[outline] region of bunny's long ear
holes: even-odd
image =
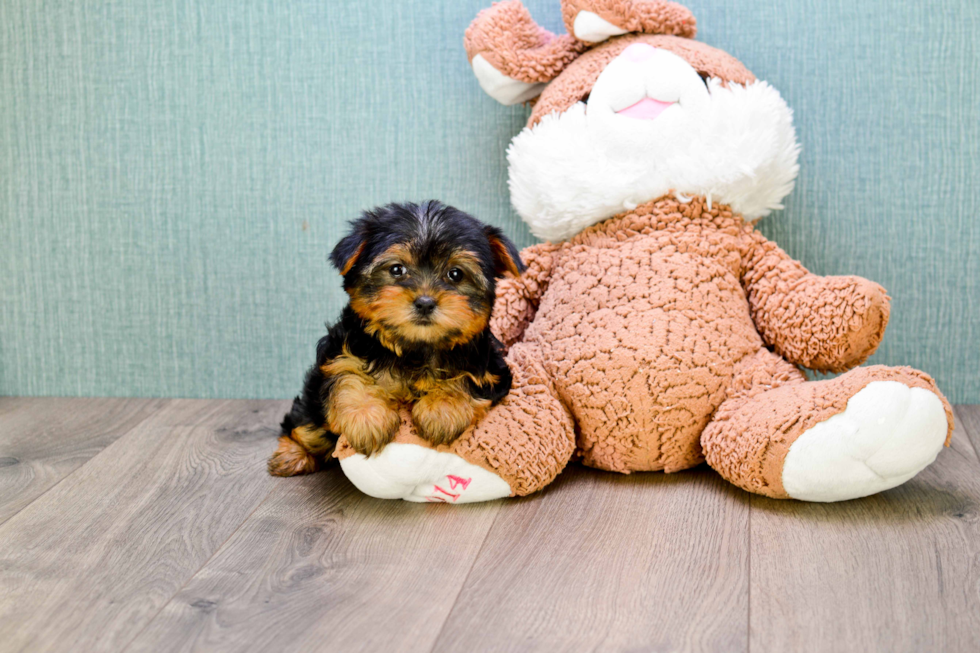
[[[553,79],[570,63],[590,46],[569,35],[557,36],[536,24],[520,0],[506,0],[480,12],[466,31],[464,41],[467,54],[477,79],[485,92],[502,104],[511,105],[529,101],[539,95],[547,82]]]
[[[569,33],[579,40],[592,44],[599,43],[613,36],[634,32],[653,34],[672,35],[687,38],[694,38],[696,34],[696,20],[690,10],[680,4],[666,0],[561,0],[563,20]]]

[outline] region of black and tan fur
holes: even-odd
[[[339,320],[317,344],[316,364],[309,370],[303,390],[284,419],[278,449],[269,461],[269,473],[285,477],[317,471],[329,460],[339,435],[343,434],[357,452],[369,455],[380,450],[392,440],[400,425],[399,408],[409,408],[419,436],[436,445],[451,443],[489,408],[508,394],[512,377],[488,324],[495,297],[495,279],[507,274],[518,275],[525,269],[513,244],[499,231],[452,207],[433,201],[420,204],[393,204],[363,213],[330,255],[332,263],[340,270],[350,301]]]

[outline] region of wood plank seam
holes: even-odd
[[[31,501],[0,520],[0,526],[19,514],[50,492],[73,477],[77,474],[90,463],[101,455],[105,449],[113,443],[125,437],[137,429],[141,428],[147,421],[155,417],[165,408],[169,405],[169,402],[162,404],[155,410],[149,414],[128,430],[120,434],[109,444],[91,458],[83,463],[36,496]]]
[[[753,565],[755,543],[750,550],[749,648],[760,650],[826,650],[835,642],[838,650],[922,650],[975,651],[980,638],[980,625],[970,616],[976,614],[978,598],[977,538],[980,503],[980,444],[973,438],[979,425],[977,407],[957,406],[957,425],[951,448],[941,451],[935,463],[907,483],[878,495],[836,504],[777,502],[754,496],[752,505],[751,540],[759,545],[760,565]],[[759,628],[752,630],[757,617]]]
[[[969,420],[963,420],[960,416],[960,410],[967,410],[972,408],[980,411],[980,405],[958,405],[954,407],[954,416],[967,434],[967,438],[970,442],[978,459],[980,459],[980,446],[977,444],[980,439],[980,433],[976,433],[970,429]]]
[[[167,600],[162,602],[160,606],[153,616],[147,620],[145,625],[130,638],[119,650],[124,652],[127,651],[131,646],[147,628],[149,628],[160,614],[214,558],[225,548],[228,543],[242,527],[268,500],[275,490],[275,486],[272,486],[265,497],[254,508],[213,552],[209,558],[200,565],[200,567],[191,574],[189,574],[183,583]]]
[[[469,580],[484,549],[495,524],[501,513],[499,509],[494,515],[493,520],[489,525],[479,548],[473,558],[470,568],[459,587],[453,601],[452,607],[448,610],[438,631],[432,641],[432,645],[429,652],[434,651],[445,628],[456,608],[463,590]],[[498,501],[507,501],[507,499],[498,499]]]
[[[190,401],[172,403],[173,411],[161,410],[126,432],[84,464],[68,484],[55,483],[58,490],[0,527],[0,539],[15,535],[10,541],[30,542],[30,546],[11,547],[0,557],[25,580],[0,573],[5,601],[0,601],[0,631],[8,628],[34,650],[60,650],[59,641],[73,640],[78,650],[98,648],[116,650],[129,643],[133,632],[142,628],[138,623],[191,578],[188,574],[210,559],[268,498],[275,483],[264,471],[270,421],[284,410],[283,402]],[[56,541],[68,531],[79,537],[63,549],[67,559],[75,561],[75,574],[51,574],[52,565],[63,564]],[[87,604],[72,604],[71,593],[82,590],[93,598]],[[45,619],[40,613],[60,607],[61,620]],[[93,493],[93,501],[79,504],[83,492]],[[182,495],[193,500],[184,510]],[[31,591],[29,586],[51,591]],[[105,644],[118,634],[115,644]],[[208,538],[220,533],[213,543]]]
[[[468,650],[746,650],[746,540],[748,496],[705,467],[682,474],[611,474],[574,464],[544,493],[509,503],[492,528],[476,563],[437,641],[434,652]]]

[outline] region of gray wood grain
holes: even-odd
[[[138,637],[130,651],[429,651],[466,578],[496,515],[506,502],[453,506],[375,500],[357,491],[337,468],[306,477],[279,480],[269,499]]]
[[[619,475],[571,466],[542,495],[508,503],[499,515],[433,651],[489,651],[745,650],[747,646],[749,497],[704,468],[674,475],[654,474]]]
[[[957,424],[966,434],[971,441],[979,458],[980,456],[980,405],[958,405],[954,407],[955,417]]]
[[[264,462],[274,444],[275,425],[287,402],[199,401],[174,401],[107,447],[85,465],[0,526],[0,638],[3,651],[117,651],[122,649],[208,560],[268,494],[274,481],[264,473]]]
[[[23,398],[0,397],[0,525],[121,436],[165,405],[168,401],[147,399]]]
[[[960,422],[950,448],[942,451],[935,463],[906,484],[877,496],[836,504],[809,504],[752,497],[751,600],[751,651],[980,651],[980,464]]]
[[[298,479],[271,479],[263,470],[285,402],[32,399],[0,399],[0,445],[33,471],[26,496],[18,483],[6,486],[24,506],[0,526],[0,651],[215,651],[699,650],[980,651],[980,459],[980,406],[959,406],[953,443],[930,468],[902,487],[867,499],[829,505],[773,501],[740,492],[705,468],[675,475],[643,474],[620,476],[572,466],[544,493],[525,499],[452,507],[374,500],[356,491],[337,469]]]

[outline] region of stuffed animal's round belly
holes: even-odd
[[[726,398],[735,363],[763,346],[752,322],[743,290],[732,272],[710,258],[682,253],[595,250],[581,264],[554,277],[534,325],[535,337],[542,345],[545,363],[550,369],[562,400],[572,412],[580,432],[578,444],[586,464],[611,471],[682,470],[702,462],[700,434],[718,405]]]

